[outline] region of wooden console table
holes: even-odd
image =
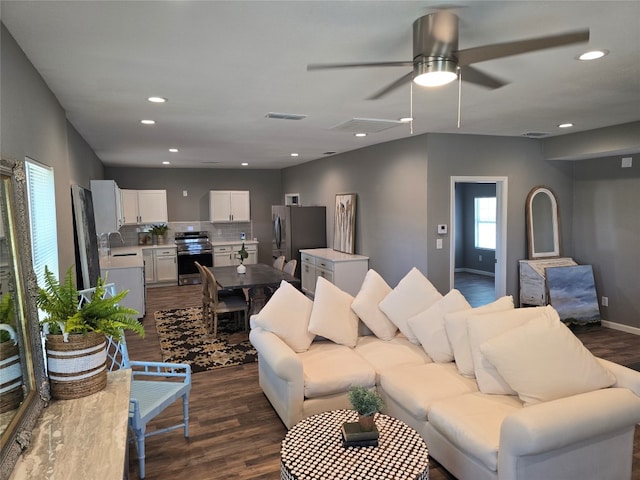
[[[126,475],[125,468],[131,375],[130,368],[109,373],[107,387],[102,391],[86,397],[70,400],[55,400],[44,410],[33,431],[31,443],[26,453],[20,457],[9,480],[26,479],[24,478],[59,480],[93,479],[108,480],[122,480]]]

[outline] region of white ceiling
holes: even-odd
[[[397,119],[410,113],[409,85],[375,101],[365,99],[409,70],[400,67],[307,72],[307,63],[365,62],[412,59],[412,23],[417,18],[443,6],[442,1],[38,1],[0,1],[3,22],[59,100],[71,122],[107,166],[159,167],[168,159],[173,167],[240,168],[240,162],[249,162],[249,168],[280,168],[322,157],[329,151],[342,152],[411,135],[407,124],[361,138],[331,128],[352,118]],[[460,21],[460,49],[587,28],[591,29],[589,44],[568,46],[480,63],[473,66],[512,83],[494,91],[467,84],[462,84],[462,128],[456,126],[458,88],[456,83],[437,89],[413,89],[414,133],[438,132],[517,136],[531,131],[558,135],[640,120],[640,1],[465,1],[455,2]],[[576,62],[575,55],[592,48],[609,49],[610,55],[593,62]],[[267,112],[304,114],[308,117],[299,121],[266,119]],[[157,105],[145,100],[153,94],[169,98],[167,104]],[[157,120],[155,126],[143,126],[138,122],[145,117]],[[575,128],[560,131],[556,125],[573,121]],[[179,154],[168,153],[170,147],[180,148]]]

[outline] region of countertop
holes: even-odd
[[[214,241],[211,241],[212,246],[236,245],[240,245],[243,243],[246,245],[256,245],[260,242],[256,240],[218,240]]]
[[[303,254],[307,254],[319,258],[335,262],[341,262],[354,261],[365,260],[369,258],[365,256],[354,254],[350,254],[342,252],[337,251],[330,248],[318,248],[316,249],[302,249],[299,251]]]

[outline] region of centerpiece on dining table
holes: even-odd
[[[249,255],[246,249],[245,250],[245,246],[244,242],[243,242],[240,250],[238,251],[237,252],[240,263],[237,268],[237,273],[240,274],[245,274],[246,272],[246,266],[243,265],[243,262]]]

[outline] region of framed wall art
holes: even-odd
[[[351,254],[355,254],[355,227],[356,205],[356,194],[351,193],[349,194],[336,194],[334,229],[334,250]]]

